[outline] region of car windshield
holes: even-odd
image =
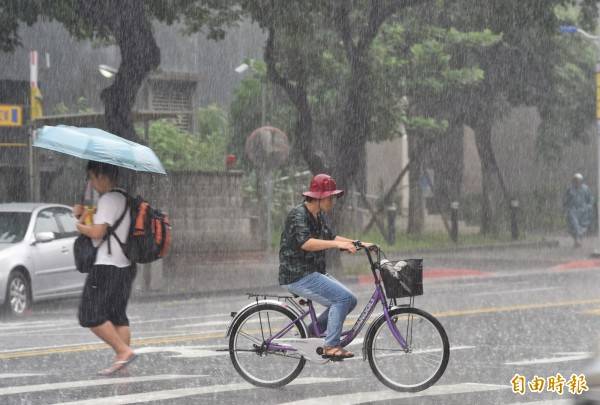
[[[16,243],[22,241],[25,235],[31,214],[27,212],[0,212],[0,243]]]

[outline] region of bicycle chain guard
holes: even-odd
[[[295,349],[308,361],[318,364],[325,364],[331,360],[323,358],[321,354],[318,354],[318,348],[322,353],[323,342],[323,338],[281,338],[279,339],[274,339],[272,343],[280,345],[287,345]]]

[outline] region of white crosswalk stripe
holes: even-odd
[[[9,395],[29,395],[33,393],[61,392],[60,397],[55,397],[48,402],[57,405],[119,405],[160,401],[167,401],[184,398],[199,397],[191,400],[195,403],[202,403],[202,396],[254,390],[256,395],[268,395],[269,390],[264,390],[245,382],[209,385],[201,385],[204,379],[192,383],[183,388],[171,388],[171,384],[179,380],[209,377],[202,374],[165,374],[134,377],[105,378],[16,386],[0,388],[0,403],[10,402]],[[324,395],[299,399],[288,402],[279,403],[279,405],[319,405],[333,403],[348,405],[423,397],[442,397],[450,395],[490,392],[508,390],[511,386],[505,385],[474,383],[459,383],[457,384],[435,385],[424,391],[414,393],[398,392],[375,385],[375,391],[363,391],[337,395]],[[354,385],[352,378],[303,377],[293,381],[287,386],[308,386],[320,384],[346,384]],[[119,395],[109,391],[96,391],[94,387],[124,384],[131,385],[153,382],[149,389],[134,393],[123,393]],[[0,379],[35,377],[46,374],[24,373],[0,373]],[[570,401],[558,400],[523,402],[532,405],[567,405]],[[316,395],[312,390],[303,391],[303,396]],[[64,390],[73,390],[73,397],[69,397]],[[108,396],[95,397],[99,392],[104,394]]]
[[[544,364],[548,364],[555,363],[576,361],[583,360],[587,360],[593,358],[593,353],[585,352],[574,352],[572,353],[555,353],[555,356],[551,357],[534,359],[530,359],[511,361],[503,363],[506,365],[517,365],[521,366],[525,365]]]
[[[424,391],[413,393],[396,392],[392,390],[368,392],[359,392],[355,393],[312,398],[289,402],[279,405],[311,405],[334,404],[341,404],[348,405],[359,404],[367,402],[408,398],[446,395],[481,392],[508,389],[508,386],[487,384],[464,383],[462,384],[444,385],[434,386]]]
[[[5,374],[0,374],[0,379],[20,378],[26,377],[37,376],[42,376],[46,374],[36,373],[3,373]]]
[[[213,394],[223,392],[230,392],[244,390],[255,389],[256,387],[247,383],[233,383],[235,384],[216,385],[193,388],[186,388],[156,391],[134,394],[122,395],[93,399],[59,403],[53,405],[106,405],[104,404],[119,405],[137,403],[147,401],[152,401],[165,400],[200,395]],[[338,378],[299,378],[287,385],[307,385],[321,383],[338,383],[350,379]]]
[[[176,375],[168,374],[166,375],[157,375],[134,377],[110,378],[83,380],[67,382],[63,382],[16,386],[0,388],[0,396],[57,390],[79,388],[86,388],[105,385],[111,385],[123,383],[127,383],[146,382],[168,380],[190,378],[206,377],[206,375]]]
[[[573,401],[569,400],[543,400],[545,401],[525,402],[516,402],[508,405],[573,405]]]

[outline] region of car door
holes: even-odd
[[[34,235],[43,232],[53,232],[55,235],[55,239],[47,242],[37,242],[31,246],[32,257],[34,264],[34,279],[32,281],[35,297],[48,295],[52,295],[63,289],[66,284],[65,279],[65,274],[70,268],[70,260],[72,256],[72,247],[68,248],[68,239],[61,237],[62,231],[55,217],[55,208],[47,208],[38,212],[35,220],[34,229]]]
[[[76,226],[77,221],[70,208],[62,207],[58,207],[53,210],[56,219],[61,229],[60,239],[64,241],[64,243],[68,250],[68,254],[64,257],[65,261],[64,284],[65,291],[80,291],[85,281],[85,274],[81,273],[76,269],[73,252],[73,248],[75,240],[79,233]]]

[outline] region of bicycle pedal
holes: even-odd
[[[331,356],[322,356],[323,359],[325,359],[329,360],[333,362],[340,362],[344,360],[345,359],[341,357]]]

